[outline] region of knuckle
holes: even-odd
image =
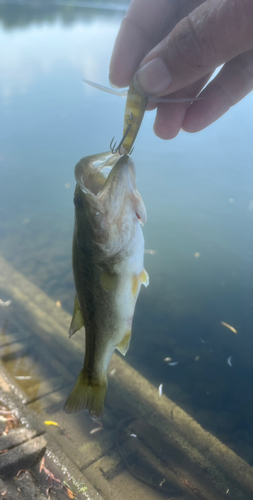
[[[147,42],[147,43],[151,50],[153,43],[153,39],[148,30],[135,20],[135,18],[130,14],[132,13],[128,11],[123,18],[121,24],[121,28],[125,29],[130,33],[134,30],[135,32],[139,34],[140,38]]]
[[[241,56],[237,58],[242,72],[251,80],[253,80],[253,50],[252,50],[239,55]]]
[[[186,65],[198,72],[212,65],[215,65],[215,55],[213,45],[207,33],[202,33],[202,29],[198,29],[198,23],[196,23],[194,18],[190,14],[180,22],[174,30],[173,34],[176,52],[184,59]]]
[[[223,102],[227,104],[228,109],[236,104],[237,101],[233,98],[233,94],[228,92],[228,91],[225,86],[217,82],[215,85],[216,89],[216,90],[220,95],[223,101]]]

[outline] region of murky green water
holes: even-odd
[[[252,113],[253,97],[252,93],[216,123],[200,133],[193,135],[182,133],[171,142],[164,142],[154,136],[152,129],[154,112],[146,113],[133,154],[138,176],[138,186],[147,207],[148,222],[144,230],[147,249],[155,250],[154,255],[146,254],[146,268],[150,276],[150,286],[140,294],[134,322],[132,343],[126,359],[157,386],[162,383],[164,392],[193,415],[202,425],[233,445],[244,455],[243,442],[253,447],[252,428],[253,341],[252,336],[253,305],[252,264],[253,238],[253,152],[252,141],[253,117]],[[113,45],[124,11],[124,4],[118,3],[118,11],[105,2],[105,8],[45,7],[32,8],[27,5],[0,5],[0,100],[2,131],[0,138],[0,253],[17,269],[54,299],[60,301],[65,309],[72,313],[74,290],[71,267],[71,244],[73,225],[74,166],[82,156],[108,150],[112,137],[121,138],[123,124],[124,100],[84,86],[82,77],[108,85],[108,66]],[[237,336],[222,325],[221,320],[234,326],[238,332]],[[177,366],[169,366],[164,360],[167,356],[178,362]],[[246,459],[253,465],[253,448]],[[226,361],[232,355],[232,367]]]

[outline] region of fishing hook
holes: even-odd
[[[120,149],[124,142],[133,124],[133,119],[134,121],[133,115],[131,112],[130,114],[126,121],[127,127],[127,128],[118,146],[116,148],[116,143],[115,141],[113,145],[114,137],[113,138],[110,144],[110,149],[113,155],[114,154],[117,152],[121,153],[120,152]],[[132,123],[129,122],[131,121]]]

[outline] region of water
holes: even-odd
[[[150,276],[150,286],[141,292],[134,321],[132,343],[126,359],[157,387],[163,382],[163,392],[173,399],[206,428],[217,435],[245,457],[244,443],[252,446],[252,415],[253,346],[252,331],[253,308],[252,267],[253,180],[252,117],[253,94],[252,93],[216,123],[198,134],[180,133],[177,138],[166,142],[155,137],[152,130],[154,112],[146,113],[133,153],[138,175],[138,186],[146,205],[149,221],[144,229],[146,248],[154,250],[154,255],[145,255],[145,266]],[[0,100],[2,127],[0,142],[0,253],[17,269],[55,300],[59,300],[67,311],[72,312],[74,289],[71,267],[71,246],[73,223],[74,166],[81,157],[109,149],[111,138],[121,139],[125,101],[84,85],[82,77],[108,85],[108,66],[113,45],[125,8],[124,3],[118,4],[118,11],[109,3],[89,8],[76,1],[79,6],[47,6],[32,8],[27,5],[0,5],[0,44],[2,48],[0,62]],[[222,325],[221,320],[234,326],[238,332],[237,336]],[[178,366],[169,366],[164,360],[167,356],[178,362]],[[253,448],[246,458],[253,465]],[[232,368],[226,361],[232,355]]]

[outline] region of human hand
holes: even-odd
[[[192,103],[157,104],[157,113],[154,128],[155,133],[162,139],[170,139],[176,136],[181,128],[188,132],[198,132],[214,122],[253,89],[253,0],[132,0],[129,10],[124,18],[114,46],[110,67],[110,79],[112,84],[120,87],[127,86],[134,77],[135,86],[146,95],[175,98],[195,97],[200,93],[201,99]],[[217,76],[203,89],[215,69],[224,64]]]

